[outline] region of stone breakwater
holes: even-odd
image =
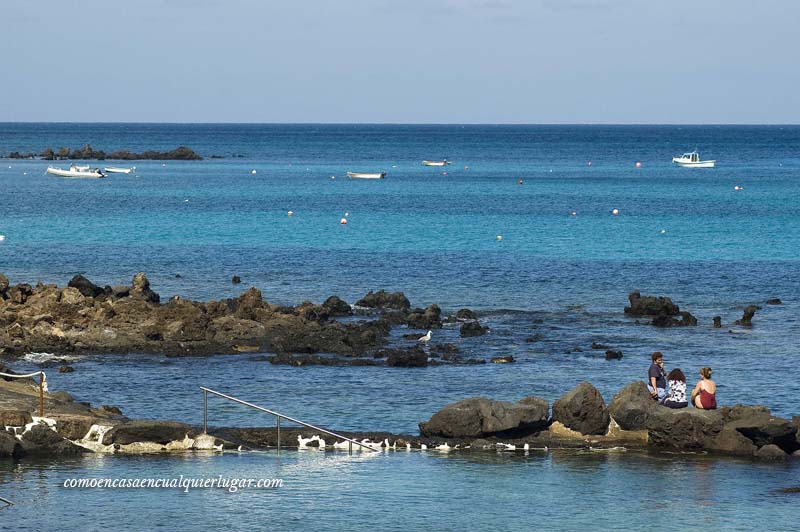
[[[99,286],[78,274],[65,287],[40,283],[34,286],[26,283],[11,285],[6,277],[0,273],[0,354],[16,356],[31,352],[84,353],[150,353],[180,356],[245,352],[278,353],[270,362],[297,365],[313,364],[356,365],[424,366],[430,363],[459,363],[458,349],[453,345],[432,346],[431,353],[425,353],[421,348],[382,350],[393,326],[402,325],[419,331],[440,328],[446,320],[461,324],[463,337],[486,333],[472,312],[464,308],[455,316],[444,318],[438,305],[414,309],[403,293],[370,292],[353,307],[334,295],[320,304],[305,302],[294,307],[269,304],[256,287],[246,290],[237,298],[205,302],[186,300],[176,296],[164,303],[152,289],[145,273],[134,275],[130,285]]]
[[[664,407],[651,399],[643,382],[635,382],[623,388],[607,406],[600,394],[589,382],[583,382],[554,402],[551,409],[547,400],[528,396],[515,403],[474,397],[448,405],[420,424],[420,433],[416,435],[331,430],[380,450],[495,451],[525,451],[561,449],[581,449],[601,452],[627,450],[708,453],[751,458],[757,460],[781,460],[800,457],[800,416],[788,420],[773,416],[766,407],[738,405],[708,412],[689,408],[675,410]],[[94,408],[90,404],[77,402],[67,392],[45,393],[44,417],[38,418],[38,385],[29,379],[8,382],[0,380],[0,437],[0,458],[35,456],[59,457],[88,452],[119,453],[147,453],[238,450],[276,448],[279,442],[276,427],[212,428],[205,435],[199,427],[173,421],[133,420],[111,405]],[[321,432],[305,428],[283,427],[280,433],[280,447],[287,448],[349,449],[348,442]],[[364,450],[354,445],[353,451]]]

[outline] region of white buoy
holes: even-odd
[[[287,215],[290,217],[294,215],[294,212],[290,210],[290,211],[287,212]]]
[[[666,234],[668,232],[664,229],[663,229],[659,232],[662,234]]]
[[[253,169],[251,172],[251,174],[255,174],[257,173],[256,169]]]
[[[350,213],[349,212],[345,212],[344,215],[346,217],[348,217]]]
[[[616,216],[619,215],[619,209],[615,208],[611,211],[612,215]]]
[[[162,167],[165,167],[167,165],[164,163],[162,163]]]
[[[346,218],[341,218],[340,222],[338,222],[342,225],[347,225],[348,222]]]
[[[636,169],[637,168],[641,168],[642,167],[642,163],[637,161],[635,164]]]
[[[189,202],[189,199],[186,199],[183,201],[188,202]]]
[[[577,211],[574,210],[570,212],[570,215],[573,216],[577,216]]]
[[[0,242],[5,241],[5,237],[6,239],[5,235],[1,235],[0,233]]]
[[[334,180],[335,180],[335,175],[330,176],[331,179]]]
[[[503,236],[501,235],[497,235],[496,238],[497,241],[501,241],[503,240]]]
[[[739,191],[743,190],[743,187],[742,187],[738,185],[737,184],[734,188],[735,191]]]

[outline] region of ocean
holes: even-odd
[[[76,368],[72,374],[47,373],[51,388],[69,390],[79,400],[118,405],[128,416],[202,422],[200,386],[207,386],[311,422],[343,430],[382,430],[411,433],[443,405],[474,395],[514,401],[531,394],[553,401],[581,381],[592,381],[607,401],[628,382],[644,379],[652,350],[664,352],[666,368],[681,367],[693,385],[700,366],[712,366],[720,404],[763,404],[782,417],[800,414],[795,348],[800,334],[800,126],[587,126],[127,124],[0,124],[0,154],[87,145],[104,150],[169,150],[184,144],[206,158],[201,161],[136,161],[136,175],[115,175],[103,180],[68,180],[45,175],[46,161],[0,159],[0,269],[13,283],[42,281],[62,285],[79,272],[98,284],[124,284],[142,270],[160,295],[206,300],[232,297],[255,285],[270,303],[320,302],[333,293],[352,303],[372,289],[402,290],[416,307],[438,303],[447,314],[468,306],[491,331],[484,337],[460,339],[457,328],[435,330],[432,342],[454,342],[466,357],[515,356],[515,364],[420,368],[273,366],[254,355],[178,358],[145,355],[31,356],[11,364],[20,371],[63,360]],[[167,516],[177,504],[192,506],[184,521],[237,528],[266,520],[276,529],[303,526],[331,529],[370,527],[460,529],[638,528],[698,513],[705,526],[745,530],[755,519],[778,530],[788,528],[787,513],[798,497],[775,491],[800,483],[800,465],[768,465],[699,456],[655,456],[627,453],[500,455],[494,458],[390,453],[377,459],[287,452],[166,459],[91,457],[68,463],[25,463],[0,467],[0,496],[20,491],[22,503],[2,513],[32,514],[38,506],[50,510],[31,521],[31,529],[116,524],[121,513],[148,511]],[[72,491],[57,485],[66,476],[222,473],[256,468],[287,477],[284,490],[212,495],[203,490],[163,497],[158,490],[127,493],[124,504],[111,490]],[[629,291],[668,296],[699,319],[698,327],[657,329],[623,315]],[[233,406],[211,402],[211,424],[249,426],[274,423]],[[671,157],[695,148],[718,165],[713,169],[683,169],[671,164]],[[61,511],[79,496],[96,507],[113,502],[107,516]],[[751,330],[732,325],[748,304],[760,305]],[[565,501],[579,491],[597,512],[578,514]],[[387,171],[386,179],[370,181],[346,179],[346,171]],[[607,361],[592,341],[623,351],[623,360]],[[453,164],[443,168],[421,166],[421,160],[444,158]],[[723,329],[711,328],[713,316],[722,316]],[[404,329],[397,329],[392,338],[400,346]],[[765,305],[769,298],[781,298],[783,305]]]

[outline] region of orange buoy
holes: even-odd
[[[642,167],[642,163],[637,161],[635,164],[636,168],[640,168]]]
[[[346,218],[341,218],[340,222],[338,222],[342,225],[347,225],[348,222]]]

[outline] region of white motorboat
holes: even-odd
[[[673,157],[672,162],[677,164],[682,167],[693,168],[714,168],[716,160],[700,160],[699,152],[695,151],[686,153],[678,157]]]
[[[444,159],[440,161],[435,161],[423,160],[422,163],[424,166],[441,167],[442,167],[447,165],[451,163],[446,159]]]
[[[80,169],[75,166],[71,166],[68,171],[60,168],[50,167],[47,168],[46,173],[61,177],[74,178],[106,178],[105,174],[98,168],[92,169],[88,167],[84,170]]]
[[[112,167],[105,167],[103,172],[110,173],[115,173],[128,174],[135,173],[136,166],[130,168]]]
[[[386,176],[386,172],[373,173],[353,172],[347,171],[347,177],[355,179],[382,179]]]

